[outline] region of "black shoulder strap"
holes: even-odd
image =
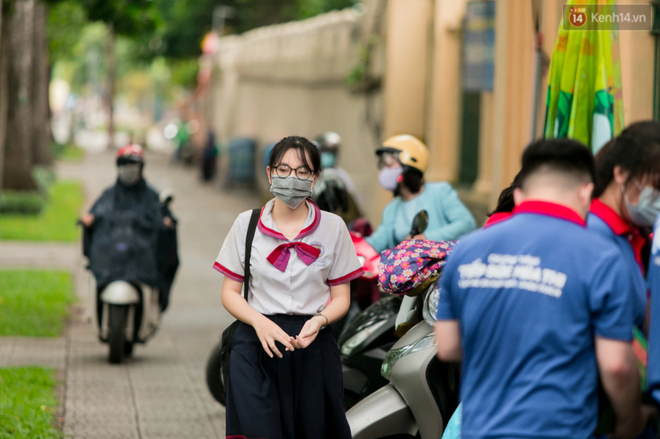
[[[250,261],[251,257],[252,245],[260,215],[261,209],[253,209],[246,237],[244,278],[243,291],[244,297],[247,302],[248,298],[249,284],[251,274],[250,269]]]

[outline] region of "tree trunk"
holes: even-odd
[[[0,0],[0,193],[2,192],[3,184],[4,156],[4,150],[6,131],[7,105],[7,61],[8,57],[7,52],[7,37],[6,26],[3,26],[4,18],[3,0]]]
[[[115,132],[114,119],[114,103],[116,80],[116,67],[115,44],[116,36],[112,24],[109,24],[106,45],[106,67],[107,73],[106,98],[106,109],[108,120],[108,148],[113,149],[114,147],[114,136]]]
[[[6,22],[8,33],[8,69],[7,76],[8,88],[7,93],[8,105],[3,182],[6,189],[17,190],[35,190],[37,186],[32,176],[33,159],[32,142],[32,112],[31,103],[33,38],[34,34],[34,0],[15,1],[14,11]]]
[[[32,99],[33,115],[32,119],[33,127],[32,149],[33,151],[34,165],[51,166],[53,161],[51,151],[50,140],[48,99],[50,72],[48,58],[47,38],[46,34],[47,12],[47,7],[43,0],[36,0],[34,12],[34,39],[32,91]]]

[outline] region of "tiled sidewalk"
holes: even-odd
[[[146,170],[149,183],[160,189],[173,188],[177,196],[173,209],[179,220],[179,241],[181,264],[173,292],[170,308],[164,316],[160,332],[145,346],[136,346],[132,359],[121,365],[110,365],[107,360],[108,347],[98,341],[95,330],[85,317],[83,310],[87,293],[87,276],[83,268],[79,245],[35,244],[0,242],[0,268],[16,268],[35,267],[67,269],[74,273],[80,305],[63,337],[51,339],[12,337],[0,337],[0,367],[11,365],[41,365],[55,367],[64,378],[64,430],[67,437],[77,439],[217,439],[224,438],[224,409],[212,399],[205,385],[204,370],[207,357],[224,327],[232,321],[220,304],[221,278],[210,268],[224,238],[238,213],[252,208],[259,202],[251,197],[223,194],[215,187],[199,185],[196,173],[189,169],[170,166],[164,156],[148,156]],[[113,156],[109,154],[89,156],[83,164],[61,164],[57,174],[63,179],[75,178],[84,181],[89,202],[95,200],[104,188],[113,183],[115,170]]]

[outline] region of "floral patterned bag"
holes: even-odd
[[[404,295],[413,295],[417,292],[421,291],[428,281],[437,279],[446,260],[447,255],[451,252],[457,241],[445,241],[409,240],[403,242],[394,248],[383,252],[380,259],[378,280],[381,290],[389,294]]]

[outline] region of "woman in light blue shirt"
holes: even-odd
[[[455,190],[446,182],[425,183],[423,176],[428,166],[428,150],[420,140],[411,135],[400,135],[387,139],[377,151],[380,169],[379,182],[382,187],[393,192],[396,197],[384,208],[382,223],[367,240],[378,252],[394,247],[403,241],[410,238],[435,241],[454,240],[475,229],[477,225],[472,215],[459,198]],[[409,236],[414,217],[422,210],[426,210],[430,218],[425,234],[412,237]]]

